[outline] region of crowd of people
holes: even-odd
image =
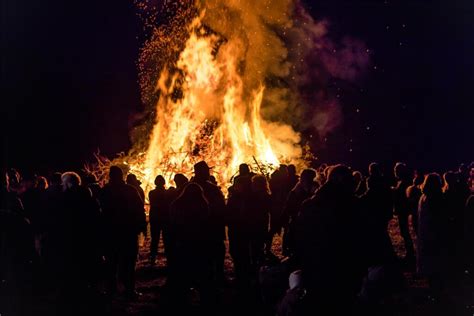
[[[186,303],[190,287],[198,290],[202,307],[212,309],[218,303],[218,289],[229,285],[224,265],[227,244],[233,262],[235,279],[232,284],[246,300],[250,296],[264,304],[269,304],[280,315],[312,315],[330,310],[334,314],[351,311],[361,304],[375,303],[401,287],[402,270],[410,271],[428,279],[432,297],[439,299],[446,287],[453,286],[466,272],[474,272],[474,199],[473,195],[474,164],[441,174],[411,170],[405,163],[396,163],[392,174],[384,171],[378,163],[370,163],[367,176],[344,165],[322,165],[315,169],[303,169],[299,175],[294,165],[282,165],[270,175],[254,173],[248,164],[240,165],[238,174],[232,178],[225,197],[206,162],[202,161],[194,165],[194,173],[191,179],[182,174],[175,174],[173,187],[159,174],[154,181],[156,187],[146,196],[140,182],[134,174],[126,174],[117,166],[110,167],[107,184],[100,184],[91,174],[80,176],[76,172],[55,173],[49,178],[33,175],[21,175],[13,168],[1,173],[0,246],[0,288],[4,312],[21,310],[33,283],[39,283],[57,302],[58,316],[73,313],[70,308],[72,302],[93,292],[112,297],[120,296],[133,301],[141,296],[135,289],[135,274],[140,233],[151,237],[149,265],[156,265],[162,239],[167,269],[166,287],[170,301],[178,306]],[[388,223],[396,217],[405,251],[404,257],[400,258],[395,251],[388,230]],[[281,252],[283,259],[273,253],[275,235],[282,235]],[[149,201],[149,214],[145,210],[145,201]]]

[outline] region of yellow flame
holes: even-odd
[[[163,174],[170,180],[175,173],[182,173],[191,176],[193,164],[204,159],[212,168],[219,184],[227,184],[238,169],[239,164],[245,162],[276,166],[285,158],[293,159],[302,153],[293,147],[282,144],[283,136],[270,132],[271,123],[263,121],[260,111],[265,90],[263,85],[254,89],[250,96],[245,94],[239,68],[242,57],[238,55],[240,42],[231,40],[221,41],[218,35],[204,34],[201,27],[202,14],[189,25],[189,37],[175,65],[175,69],[166,68],[161,71],[156,87],[160,94],[156,107],[156,120],[145,155],[144,163],[130,166],[130,170],[140,176],[146,190],[151,190],[155,175]],[[274,145],[280,149],[277,153]]]

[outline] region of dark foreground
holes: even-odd
[[[32,296],[23,303],[26,315],[66,315],[70,314],[93,315],[112,315],[117,316],[134,315],[206,315],[210,312],[201,309],[197,292],[190,291],[187,300],[187,304],[173,304],[167,295],[166,284],[166,259],[161,255],[156,266],[150,266],[148,262],[149,255],[148,251],[149,239],[145,239],[141,246],[137,268],[137,291],[143,294],[135,300],[128,300],[120,296],[110,297],[103,295],[78,293],[75,299],[66,307],[59,310],[55,303],[55,297],[59,293],[52,293],[40,288],[34,288]],[[446,289],[441,299],[435,300],[429,297],[427,281],[418,277],[410,272],[405,272],[405,287],[385,300],[380,306],[361,307],[359,314],[371,315],[474,315],[474,279],[468,275],[463,276],[460,285]],[[233,264],[228,253],[226,259],[226,275],[228,282],[219,288],[219,301],[215,311],[215,315],[275,315],[275,311],[269,306],[265,305],[258,299],[259,295],[254,293],[248,293],[244,296],[236,290],[233,273]],[[389,231],[395,249],[400,257],[404,256],[404,249],[403,242],[399,234],[397,220],[393,219],[390,223]],[[273,248],[275,253],[278,257],[281,239],[277,236],[274,241]],[[8,303],[10,298],[4,295],[1,300],[2,304]],[[42,277],[34,274],[33,280]]]

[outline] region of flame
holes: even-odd
[[[288,136],[278,134],[282,129],[275,129],[275,123],[265,121],[260,114],[265,88],[263,81],[256,87],[244,87],[241,68],[245,58],[242,52],[243,42],[238,38],[225,38],[205,30],[201,22],[205,14],[203,13],[189,24],[188,29],[189,36],[174,65],[163,68],[156,83],[156,91],[160,94],[156,106],[155,122],[143,160],[129,164],[130,172],[136,173],[144,185],[146,191],[151,190],[155,175],[161,174],[171,180],[174,174],[181,173],[191,176],[194,163],[204,159],[211,167],[218,183],[225,185],[237,171],[239,164],[244,162],[274,168],[282,162],[296,161],[301,155],[301,149],[293,144],[299,141],[299,136],[293,137],[291,145],[286,144]],[[295,134],[289,126],[285,130]]]

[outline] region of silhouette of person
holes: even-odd
[[[394,174],[397,180],[397,185],[393,188],[394,200],[394,213],[397,215],[400,229],[400,233],[404,242],[406,253],[405,259],[406,263],[410,265],[415,262],[413,242],[410,235],[409,225],[410,205],[409,201],[406,195],[406,190],[412,184],[412,179],[409,171],[405,163],[397,162],[394,168]]]
[[[15,169],[13,168],[11,168],[7,170],[7,175],[9,179],[9,192],[11,193],[20,194],[22,189],[21,188],[21,176],[19,172]]]
[[[116,276],[118,271],[118,280],[124,284],[126,296],[133,299],[140,294],[135,291],[135,266],[138,253],[138,234],[141,232],[146,232],[146,220],[143,201],[140,196],[136,188],[124,183],[122,170],[116,166],[111,166],[109,174],[109,181],[100,192],[99,199],[101,205],[105,237],[106,257],[108,264],[108,271],[109,289],[113,294],[116,290]]]
[[[379,266],[387,264],[393,264],[396,260],[396,256],[388,232],[388,224],[392,217],[393,206],[392,193],[390,187],[380,171],[379,167],[375,162],[369,165],[369,176],[366,182],[367,191],[360,197],[360,206],[365,229],[361,231],[365,239],[366,250],[367,259],[370,266]]]
[[[91,174],[87,174],[84,178],[84,185],[88,188],[89,188],[91,192],[93,197],[96,199],[98,199],[99,193],[101,189],[101,187],[99,183],[98,182],[97,177],[93,174],[89,173]]]
[[[41,192],[45,191],[48,187],[48,183],[47,179],[43,176],[38,176],[36,180],[37,182],[37,186],[36,184],[37,189]]]
[[[40,211],[41,203],[40,205],[41,198],[41,194],[37,187],[37,176],[31,173],[27,173],[22,179],[21,183],[22,191],[20,195],[23,205],[26,217],[30,220],[36,231],[36,224]]]
[[[179,197],[171,204],[170,219],[170,232],[173,237],[173,270],[169,273],[173,273],[172,278],[172,288],[175,292],[175,299],[184,299],[187,290],[192,287],[197,287],[201,295],[201,302],[205,305],[211,303],[213,292],[213,267],[215,240],[215,232],[210,229],[213,225],[208,201],[205,197],[202,189],[197,183],[189,183],[184,188]]]
[[[141,183],[137,178],[135,174],[131,174],[131,173],[127,175],[126,179],[126,183],[133,187],[137,190],[142,201],[145,201],[145,195],[144,191],[141,187]]]
[[[363,175],[360,171],[355,171],[354,170],[353,175],[355,182],[356,189],[355,190],[355,194],[356,196],[360,196],[364,194],[366,192],[367,188],[365,179]]]
[[[270,216],[272,205],[271,196],[268,182],[265,176],[261,175],[254,175],[251,180],[250,204],[249,205],[246,216],[248,221],[248,227],[250,235],[250,247],[251,271],[255,272],[262,261],[264,256],[264,246],[269,232]]]
[[[301,210],[302,204],[304,201],[312,196],[316,190],[318,185],[314,180],[316,176],[316,171],[312,169],[305,169],[301,174],[299,181],[289,193],[285,206],[283,216],[283,222],[286,224],[288,233],[284,235],[283,242],[283,255],[290,256],[294,253],[294,230],[295,220]]]
[[[272,173],[269,183],[270,187],[272,200],[271,221],[269,239],[266,245],[267,247],[267,252],[271,252],[271,247],[273,242],[273,238],[275,234],[281,234],[284,224],[282,221],[283,210],[288,194],[290,190],[288,184],[288,167],[282,163],[279,168]]]
[[[297,218],[296,229],[296,256],[300,260],[302,273],[304,274],[307,291],[307,297],[304,309],[307,315],[327,314],[329,310],[335,315],[349,314],[353,307],[353,302],[360,287],[363,276],[367,268],[365,259],[361,250],[360,230],[364,230],[362,224],[357,222],[360,217],[357,206],[357,201],[354,195],[355,186],[351,170],[343,165],[337,165],[330,168],[327,181],[312,197],[304,202],[301,213]]]
[[[211,255],[215,281],[221,283],[225,281],[224,272],[225,244],[224,245],[225,235],[225,212],[226,208],[224,195],[219,187],[210,181],[210,169],[205,161],[200,161],[194,165],[194,177],[193,182],[198,184],[202,189],[205,197],[209,204],[211,225],[210,227],[212,244]]]
[[[173,270],[175,265],[173,264],[174,260],[174,247],[175,245],[174,236],[169,229],[168,234],[168,246],[166,251],[168,275],[167,284],[173,284],[172,278],[177,274]],[[171,203],[177,199],[181,194],[186,186],[189,182],[188,178],[185,175],[177,173],[173,178],[174,183],[175,181],[176,188],[172,187],[168,188],[169,201]]]
[[[422,184],[424,180],[424,178],[423,174],[419,173],[417,173],[414,178],[413,180],[413,184],[408,187],[406,191],[406,195],[409,201],[410,207],[410,212],[412,216],[412,221],[415,232],[417,232],[418,228],[418,208],[419,200],[422,194],[421,187]]]
[[[55,251],[54,244],[49,244],[50,240],[49,236],[50,232],[55,226],[57,219],[57,214],[61,213],[63,191],[61,175],[63,175],[59,172],[55,172],[50,178],[49,185],[41,197],[42,213],[37,217],[36,228],[37,240],[39,240],[39,253],[41,257],[41,260],[45,262],[46,267],[53,267],[56,254]],[[54,273],[54,267],[51,272],[49,270],[49,274]]]
[[[440,177],[437,173],[426,174],[422,189],[422,196],[420,199],[418,211],[419,223],[417,243],[417,272],[422,275],[428,277],[432,289],[435,295],[439,295],[442,287],[442,272],[446,256],[444,243],[445,243],[443,235],[446,227],[445,224],[447,218],[442,195],[442,182]]]
[[[294,164],[290,164],[289,166],[288,164],[288,190],[291,191],[299,181],[299,177],[297,174],[296,167]]]
[[[175,175],[173,179],[176,185],[176,193],[174,194],[178,194],[176,196],[176,199],[181,193],[186,185],[187,185],[189,181],[187,177],[182,174],[179,174],[179,173]]]
[[[239,172],[233,179],[234,184],[236,180],[242,177],[245,177],[250,179],[256,174],[252,172],[248,164],[243,163],[239,165]]]
[[[81,186],[81,178],[76,172],[66,172],[61,175],[63,192],[60,198],[59,207],[55,209],[56,213],[50,218],[54,221],[49,224],[48,237],[49,255],[53,257],[47,263],[53,266],[53,271],[56,282],[56,287],[60,292],[60,300],[63,305],[62,308],[68,308],[71,302],[77,300],[85,294],[89,287],[96,283],[98,276],[98,269],[100,254],[98,244],[100,225],[100,216],[99,205],[88,188]],[[87,227],[87,233],[83,232]]]
[[[464,247],[463,251],[464,257],[464,264],[468,272],[472,275],[474,272],[474,194],[472,194],[467,200],[465,207],[465,212],[464,219],[465,217],[464,230]]]
[[[251,264],[250,251],[250,232],[249,228],[250,222],[248,217],[247,217],[251,202],[250,196],[251,188],[251,179],[248,177],[243,176],[234,178],[234,183],[227,202],[227,219],[228,225],[229,251],[233,260],[236,279],[239,287],[247,287],[250,283],[250,268]]]
[[[169,241],[168,234],[169,216],[171,201],[172,203],[170,192],[165,189],[166,182],[163,176],[159,175],[154,180],[156,188],[149,192],[149,196],[150,208],[149,217],[151,237],[150,250],[150,263],[155,265],[155,262],[158,250],[158,246],[161,233],[163,239],[165,255],[167,255]]]
[[[450,259],[447,263],[449,266],[452,273],[450,279],[452,280],[456,279],[456,272],[459,273],[462,268],[462,259],[463,243],[459,242],[464,239],[464,217],[465,213],[466,197],[459,183],[461,181],[460,174],[450,171],[443,174],[444,183],[443,192],[443,197],[446,209],[445,209],[447,216],[447,228],[445,242],[446,242],[447,252]]]
[[[2,280],[2,284],[0,288],[0,312],[6,315],[21,315],[25,314],[25,308],[28,304],[27,298],[32,295],[27,285],[31,284],[32,266],[32,261],[35,257],[34,250],[34,239],[31,227],[27,218],[24,216],[22,203],[15,192],[10,191],[9,178],[9,174],[5,170],[1,170],[0,177],[0,280]]]

